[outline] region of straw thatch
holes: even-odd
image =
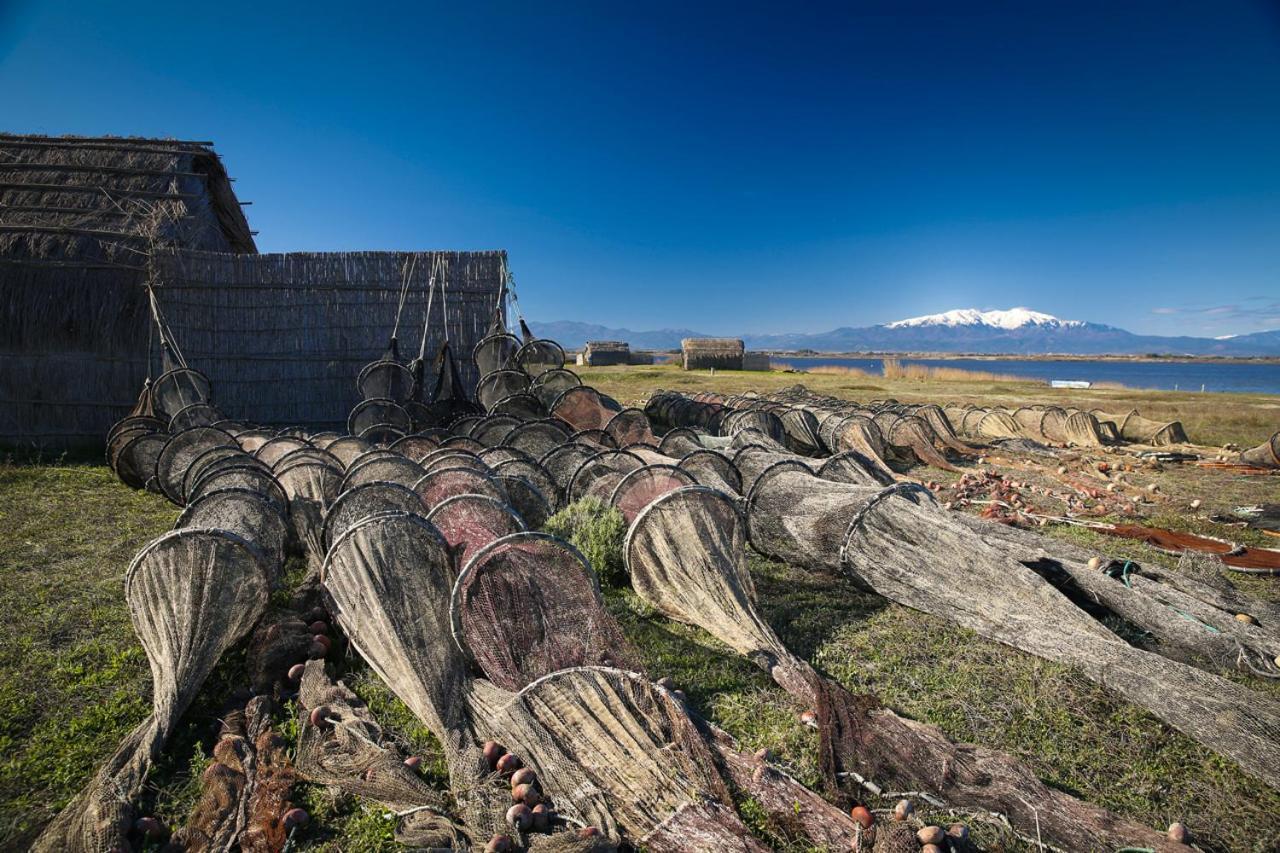
[[[629,365],[631,355],[629,343],[620,341],[588,341],[583,351],[583,363],[588,366]]]
[[[741,339],[713,338],[688,338],[681,341],[683,364],[684,370],[705,369],[722,369],[739,370],[743,369],[744,343]]]
[[[227,252],[254,252],[257,248],[226,173],[210,143],[159,139],[20,136],[0,133],[0,337],[0,444],[62,447],[99,441],[110,423],[128,410],[144,375],[147,346],[147,312],[142,287],[148,246],[157,243]]]
[[[209,375],[219,409],[228,416],[274,424],[304,424],[329,428],[341,427],[359,398],[354,378],[363,366],[381,356],[391,336],[405,270],[413,269],[398,336],[400,355],[406,360],[417,355],[422,335],[428,276],[437,254],[447,262],[448,278],[433,300],[426,352],[429,361],[442,345],[446,326],[453,351],[463,355],[458,364],[466,391],[473,392],[479,377],[470,354],[495,317],[505,252],[416,252],[295,253],[246,255],[184,251],[161,254],[159,300],[189,363]]]

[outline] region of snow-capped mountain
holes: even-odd
[[[860,327],[843,327],[817,334],[742,334],[747,347],[753,350],[839,352],[1018,354],[1139,354],[1267,356],[1280,355],[1280,330],[1218,338],[1144,336],[1103,324],[1059,318],[1022,307],[1002,311],[956,310],[879,325]],[[634,348],[677,349],[682,337],[705,337],[709,335],[685,329],[640,332],[572,322],[531,323],[536,334],[556,339],[569,348],[579,348],[588,340],[628,340]]]
[[[965,326],[983,326],[1000,329],[1011,330],[1031,326],[1049,328],[1065,328],[1083,326],[1083,321],[1063,320],[1054,316],[1022,307],[1016,307],[1006,310],[981,311],[977,309],[957,309],[946,312],[901,320],[885,324],[886,328],[893,329],[932,326],[958,327]]]

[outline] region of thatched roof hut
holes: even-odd
[[[681,341],[683,364],[684,370],[705,369],[722,369],[739,370],[743,369],[744,343],[741,339],[713,338],[688,338]]]
[[[625,365],[630,363],[630,350],[629,343],[618,341],[588,341],[583,351],[583,364],[590,366]]]
[[[100,443],[106,429],[135,399],[146,371],[148,315],[143,287],[147,252],[155,244],[230,252],[256,252],[253,236],[220,160],[207,142],[115,137],[53,137],[0,134],[0,278],[5,286],[0,292],[0,445],[62,447]]]

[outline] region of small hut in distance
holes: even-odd
[[[734,370],[743,370],[745,348],[743,340],[723,338],[689,338],[681,340],[683,370],[711,369]]]
[[[626,365],[630,363],[631,355],[629,343],[621,341],[588,341],[583,351],[583,365],[591,366]]]

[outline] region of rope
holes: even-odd
[[[1164,603],[1165,607],[1184,619],[1200,626],[1212,633],[1221,634],[1221,630],[1210,624],[1204,622],[1191,614]],[[1130,573],[1134,565],[1131,560],[1126,559],[1118,571],[1118,578],[1126,588],[1133,589],[1132,585],[1129,579]],[[1117,571],[1114,567],[1114,560],[1103,572],[1113,578],[1117,578]]]
[[[436,288],[438,280],[438,274],[441,263],[441,257],[437,255],[433,257],[432,267],[429,279],[428,292],[424,317],[422,334],[418,356],[420,362],[425,358],[426,346],[430,324],[430,317]]]
[[[410,283],[419,257],[415,254],[410,259],[406,259],[406,263],[402,271],[402,285],[400,291],[396,315],[391,339],[396,340],[404,306],[406,301]]]

